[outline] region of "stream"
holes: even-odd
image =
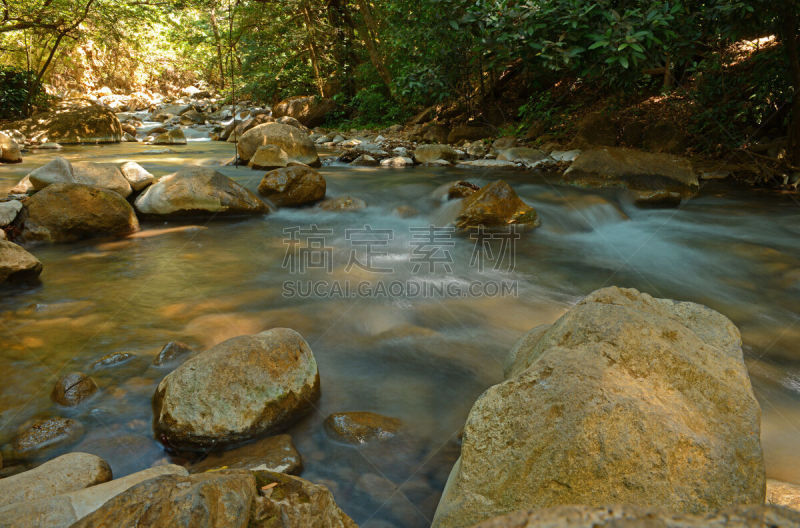
[[[501,380],[504,358],[515,341],[528,329],[553,321],[588,292],[609,285],[633,287],[655,296],[703,303],[730,317],[742,330],[746,362],[762,412],[762,437],[768,477],[800,483],[800,225],[798,198],[713,183],[678,209],[638,209],[623,190],[587,190],[557,185],[557,178],[527,172],[426,167],[407,169],[357,168],[332,163],[322,168],[330,197],[349,195],[364,199],[369,207],[357,212],[328,212],[313,208],[284,209],[263,217],[223,219],[145,220],[135,238],[28,247],[44,264],[40,285],[5,288],[0,297],[0,370],[6,374],[0,390],[0,445],[7,444],[21,425],[35,417],[57,414],[82,421],[87,434],[72,450],[94,452],[109,461],[116,478],[170,458],[152,436],[150,399],[165,371],[150,364],[164,343],[178,339],[202,350],[230,337],[286,326],[303,334],[319,364],[322,394],[313,413],[288,429],[304,461],[303,478],[330,486],[340,507],[362,526],[428,526],[458,449],[458,436],[473,401],[489,386]],[[481,186],[502,177],[541,215],[542,227],[476,250],[478,241],[439,229],[436,241],[425,240],[431,224],[439,226],[453,209],[432,194],[443,184],[464,178]],[[190,164],[216,166],[233,155],[232,144],[189,139],[188,145],[163,147],[132,143],[29,152],[21,165],[0,166],[0,196],[28,172],[60,154],[72,161],[122,162],[133,159],[158,177]],[[402,419],[406,433],[396,440],[355,448],[330,441],[321,423],[332,412],[368,410]],[[49,398],[55,380],[69,371],[86,371],[101,389],[89,402],[74,409],[58,408]],[[322,241],[324,265],[300,261],[290,237],[312,232]],[[224,166],[221,171],[255,192],[263,172]],[[112,352],[130,352],[137,358],[119,366],[92,370],[92,362]],[[329,291],[331,284],[364,283],[372,296]],[[406,291],[408,285],[435,285],[429,295]],[[393,211],[406,204],[420,213],[404,219]],[[497,285],[510,285],[514,291],[497,294]],[[376,286],[396,281],[397,291]]]

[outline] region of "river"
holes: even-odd
[[[703,303],[730,317],[742,330],[746,361],[762,411],[762,436],[768,476],[800,483],[800,217],[798,198],[715,183],[678,209],[637,209],[623,190],[582,190],[557,184],[556,178],[523,172],[418,167],[411,169],[353,168],[334,164],[323,167],[329,196],[352,195],[368,202],[363,211],[331,213],[315,209],[284,209],[267,216],[221,220],[144,221],[138,238],[29,247],[44,265],[40,285],[5,288],[0,299],[0,372],[0,446],[28,419],[55,414],[75,417],[85,425],[87,435],[74,449],[95,452],[110,461],[116,477],[147,467],[168,456],[152,437],[150,397],[165,372],[149,364],[166,342],[178,339],[202,350],[229,337],[282,326],[294,328],[308,340],[319,365],[323,393],[313,413],[289,430],[305,462],[302,477],[330,485],[341,508],[362,525],[428,526],[458,448],[458,435],[474,399],[490,385],[502,379],[503,359],[517,338],[529,328],[553,321],[584,294],[607,285],[634,287],[653,295]],[[541,228],[476,247],[479,241],[428,227],[447,217],[450,207],[430,195],[443,183],[465,178],[480,185],[502,177],[541,215]],[[190,164],[216,165],[232,155],[232,144],[194,140],[159,154],[161,148],[131,143],[28,153],[23,164],[0,167],[0,195],[29,171],[59,154],[73,160],[124,162],[133,159],[158,176]],[[328,440],[321,423],[330,412],[366,410],[401,418],[407,433],[396,441],[355,449]],[[48,396],[58,376],[74,369],[92,374],[102,390],[77,410],[57,409]],[[132,352],[137,358],[119,367],[91,370],[92,362],[111,352]],[[221,170],[255,192],[262,172],[225,166]],[[404,204],[416,208],[420,214],[403,219],[393,211]],[[335,290],[346,283],[366,285],[361,292]],[[411,285],[432,285],[431,291],[405,291]],[[319,251],[304,253],[299,248],[312,248],[311,239],[320,241]]]

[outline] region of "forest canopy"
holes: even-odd
[[[740,120],[743,129],[779,124],[796,143],[800,135],[800,99],[793,96],[800,90],[800,2],[796,0],[596,0],[351,0],[231,0],[223,3],[198,0],[5,0],[0,21],[0,48],[3,58],[0,87],[4,111],[28,112],[39,100],[38,85],[48,86],[50,92],[84,91],[107,86],[116,90],[147,90],[167,92],[198,81],[229,98],[234,88],[240,98],[270,105],[290,95],[309,94],[332,98],[339,104],[338,119],[355,119],[363,124],[396,122],[431,105],[455,104],[460,112],[489,119],[493,103],[506,121],[548,120],[567,88],[598,98],[613,94],[616,99],[661,93],[688,95],[702,106],[708,120]],[[751,60],[747,67],[736,71],[744,45]],[[32,89],[20,96],[20,84]]]

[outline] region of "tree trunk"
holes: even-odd
[[[789,138],[788,153],[789,163],[795,166],[800,166],[800,34],[798,34],[798,24],[799,20],[797,11],[798,5],[797,0],[787,0],[783,18],[782,39],[789,63],[793,88],[793,101],[788,133]]]
[[[213,33],[217,50],[217,59],[219,68],[220,82],[220,88],[224,90],[225,86],[225,77],[224,58],[222,40],[216,16],[216,8],[212,6],[210,14],[210,23]]]
[[[324,88],[324,81],[322,80],[319,65],[319,52],[316,46],[315,37],[313,33],[313,21],[311,15],[310,9],[307,2],[304,2],[302,6],[303,16],[307,35],[309,52],[312,65],[318,90],[321,97],[325,97]]]
[[[350,97],[354,96],[354,91],[352,79],[352,68],[356,61],[353,56],[352,44],[354,39],[355,31],[355,26],[344,4],[346,0],[329,0],[328,7],[328,20],[330,25],[334,28],[336,36],[336,42],[334,46],[334,54],[340,77],[340,90],[345,96]]]
[[[390,93],[393,94],[392,85],[392,79],[390,74],[384,63],[383,59],[378,49],[374,36],[378,34],[377,29],[377,25],[373,17],[367,1],[365,0],[357,0],[357,4],[365,24],[364,41],[371,61]]]

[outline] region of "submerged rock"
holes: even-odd
[[[39,240],[53,242],[68,242],[87,238],[103,236],[123,236],[139,230],[138,219],[129,203],[119,194],[109,190],[87,185],[58,183],[50,185],[27,200],[22,215],[24,225],[22,235],[26,240]]]
[[[91,396],[98,390],[96,383],[91,377],[79,372],[73,372],[62,377],[57,381],[51,393],[51,397],[56,403],[66,406],[75,406]]]
[[[257,497],[254,505],[251,526],[264,527],[286,527],[357,528],[356,524],[338,507],[331,492],[324,486],[290,475],[265,471],[256,471],[255,475],[258,489],[262,490],[262,496]]]
[[[740,332],[726,317],[702,305],[655,298],[631,289],[607,288],[590,294],[539,336],[528,335],[508,368],[510,379],[487,390],[474,404],[464,429],[461,456],[453,468],[433,523],[435,527],[467,526],[493,516],[528,508],[543,508],[567,504],[601,505],[613,502],[663,507],[670,511],[692,513],[714,511],[732,504],[759,504],[764,502],[765,474],[759,435],[760,411],[743,361]]]
[[[303,467],[302,460],[289,434],[282,434],[261,439],[236,449],[212,453],[201,461],[192,465],[190,469],[194,473],[224,468],[237,469],[262,470],[280,473],[299,474]]]
[[[580,185],[606,187],[610,186],[623,187],[643,191],[673,191],[685,196],[695,193],[699,187],[699,180],[689,160],[669,154],[654,154],[635,150],[634,149],[610,148],[582,151],[563,175],[565,181]]]
[[[93,370],[116,366],[134,359],[135,355],[127,352],[114,352],[105,355],[91,364]]]
[[[154,359],[153,361],[153,365],[160,366],[175,361],[179,358],[193,352],[193,349],[186,344],[178,341],[171,341],[165,345]]]
[[[623,528],[765,528],[791,528],[800,525],[800,513],[772,505],[743,505],[729,507],[715,512],[703,514],[671,513],[660,509],[636,506],[561,506],[545,509],[537,509],[518,512],[493,519],[477,524],[472,528]]]
[[[111,480],[112,474],[108,463],[99,457],[90,454],[77,452],[63,455],[48,461],[38,467],[10,477],[0,479],[0,508],[16,503],[50,497],[61,494],[82,489]]]
[[[479,186],[467,181],[462,180],[454,183],[448,187],[446,196],[448,200],[465,198],[474,194],[480,190]]]
[[[385,440],[395,437],[403,426],[402,420],[370,412],[345,412],[331,414],[326,419],[324,423],[325,428],[329,435],[336,440],[351,444],[364,444],[374,440]]]
[[[367,204],[362,200],[358,198],[347,196],[338,197],[325,200],[319,204],[320,208],[327,211],[357,211],[366,208]]]
[[[6,240],[0,240],[0,284],[7,282],[18,282],[31,281],[37,279],[43,268],[41,262],[34,256],[18,245]],[[4,233],[1,229],[0,233]]]
[[[672,208],[677,207],[681,204],[682,198],[681,194],[677,192],[665,191],[655,191],[651,192],[645,191],[637,194],[634,201],[635,205],[641,208]]]
[[[73,444],[80,440],[84,432],[82,424],[73,419],[60,417],[52,417],[44,419],[39,419],[23,426],[13,440],[11,445],[16,456],[26,459],[34,458],[48,450]]]
[[[223,174],[212,168],[191,167],[163,177],[144,191],[135,201],[136,210],[143,214],[152,215],[179,215],[216,214],[236,215],[247,214],[263,214],[269,211],[268,207],[254,194]]]
[[[275,170],[267,173],[258,186],[258,192],[269,199],[276,205],[282,207],[300,206],[316,202],[324,198],[326,191],[326,181],[320,173],[310,167],[298,165]]]
[[[116,495],[97,509],[74,524],[73,528],[92,528],[100,526],[143,526],[181,528],[203,527],[208,528],[246,528],[249,522],[251,506],[257,494],[253,475],[247,471],[222,471],[218,472],[185,476],[179,475],[162,475],[140,483]]]
[[[319,376],[314,355],[305,340],[293,329],[277,328],[257,334],[231,338],[186,361],[162,380],[153,396],[154,426],[157,437],[167,446],[181,450],[201,450],[243,441],[275,431],[309,411],[320,393]]]
[[[314,167],[319,167],[321,164],[316,149],[307,134],[292,126],[279,123],[265,123],[254,127],[243,134],[239,139],[237,146],[239,157],[244,162],[248,162],[254,155],[259,147],[265,145],[273,145],[282,149],[288,155],[288,161],[292,161],[305,164]]]
[[[537,212],[521,200],[510,186],[504,180],[498,180],[483,187],[478,191],[465,198],[455,222],[458,228],[464,230],[480,227],[501,227],[513,225],[536,227],[540,224]]]

